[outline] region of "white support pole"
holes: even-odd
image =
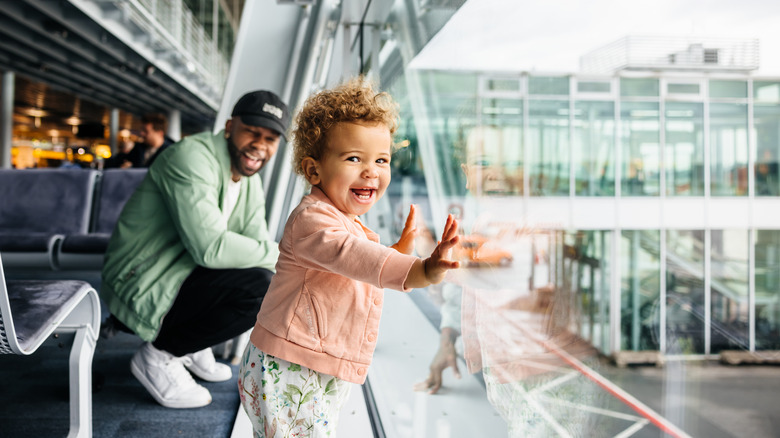
[[[167,135],[175,141],[179,141],[181,138],[181,111],[177,109],[171,109],[168,114],[168,124]]]
[[[14,84],[14,80],[15,76],[14,72],[7,71],[2,74],[2,107],[0,110],[0,168],[7,169],[11,168],[11,159],[13,116],[13,106],[15,89]]]

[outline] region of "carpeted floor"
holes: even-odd
[[[195,409],[171,409],[160,406],[131,374],[129,365],[131,357],[142,343],[138,337],[124,333],[119,333],[110,339],[99,339],[93,362],[93,436],[97,438],[105,437],[128,438],[168,438],[172,437],[229,438],[239,404],[236,380],[237,367],[233,366],[234,378],[222,383],[199,382],[211,391],[213,401],[209,406]],[[24,438],[29,437],[66,437],[69,426],[68,374],[68,348],[45,347],[31,356],[0,355],[0,437]]]

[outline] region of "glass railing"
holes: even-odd
[[[120,9],[131,25],[140,28],[147,36],[149,46],[159,55],[167,54],[180,65],[184,75],[190,76],[200,83],[202,90],[218,101],[221,97],[229,69],[230,54],[221,52],[218,45],[206,31],[182,0],[98,0],[102,3],[109,3]]]

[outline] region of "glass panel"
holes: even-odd
[[[581,93],[609,93],[611,90],[611,83],[604,81],[577,81],[577,91]]]
[[[704,348],[704,246],[704,230],[668,230],[666,237],[667,252],[666,261],[667,272],[666,277],[666,354],[678,355],[683,354],[704,354]]]
[[[711,195],[716,196],[747,196],[747,186],[748,174],[747,170],[748,152],[747,105],[743,104],[721,103],[711,103],[710,108],[710,145]]]
[[[709,85],[709,96],[715,98],[747,98],[747,81],[721,80],[710,80]]]
[[[749,328],[748,271],[749,245],[748,234],[746,230],[711,230],[711,353],[717,353],[723,350],[749,350]]]
[[[530,100],[529,105],[529,126],[528,145],[530,153],[530,185],[531,195],[540,196],[569,195],[569,116],[568,101]]]
[[[667,86],[667,92],[671,94],[691,94],[698,95],[700,92],[700,85],[692,83],[668,83]]]
[[[466,74],[456,74],[445,72],[425,72],[428,79],[425,84],[434,95],[448,95],[455,94],[476,95],[477,91],[477,79],[476,75]]]
[[[699,103],[675,102],[667,102],[665,112],[665,152],[664,157],[666,181],[666,194],[676,196],[704,196],[704,149],[703,116],[703,104]]]
[[[529,94],[540,95],[569,95],[569,77],[528,77],[529,85]]]
[[[510,79],[488,79],[486,82],[486,89],[490,91],[520,91],[520,78],[512,78]]]
[[[431,165],[440,180],[444,195],[463,195],[466,190],[465,175],[461,167],[465,159],[465,143],[471,129],[478,124],[476,95],[477,81],[475,75],[452,74],[435,72],[419,72],[419,79],[427,86],[421,91],[425,105],[420,105],[416,108],[417,114],[415,119],[405,80],[396,80],[389,90],[401,106],[401,119],[395,140],[400,146],[407,145],[396,150],[391,165],[393,169],[393,181],[409,181],[409,190],[414,187],[423,194],[427,193],[427,183],[425,179],[421,141],[427,141],[426,146],[434,149],[425,156],[431,159],[425,165]],[[404,184],[391,184],[388,188],[388,192],[401,190]],[[423,134],[417,132],[418,126],[424,126],[426,130]]]
[[[611,231],[579,231],[572,236],[574,240],[574,251],[571,253],[576,255],[576,266],[577,272],[574,278],[576,282],[574,290],[578,297],[579,335],[604,353],[609,353],[609,320],[608,316],[609,302],[609,252]]]
[[[621,252],[622,258],[620,315],[621,351],[660,350],[659,330],[660,326],[660,232],[656,230],[623,230],[621,234]]]
[[[754,81],[753,86],[753,94],[756,101],[767,102],[773,102],[777,103],[780,102],[780,82],[758,81]]]
[[[575,103],[574,133],[571,162],[575,170],[575,192],[577,196],[613,196],[615,192],[615,115],[613,102],[600,102],[582,101]]]
[[[621,96],[636,96],[655,97],[659,96],[659,91],[660,87],[658,79],[648,78],[621,78],[620,83]]]
[[[621,167],[622,175],[621,188],[623,196],[655,196],[659,195],[660,175],[660,135],[659,104],[651,102],[621,102],[621,134],[622,160]]]
[[[755,333],[755,342],[756,350],[780,350],[780,230],[757,230],[756,234],[755,255]]]
[[[767,103],[754,103],[754,125],[756,142],[755,191],[755,196],[780,196],[780,173],[778,162],[780,155],[780,105]]]
[[[522,195],[523,189],[522,107],[522,101],[511,99],[482,99],[483,125],[469,131],[466,138],[465,168],[466,173],[466,188],[474,194],[507,195]]]

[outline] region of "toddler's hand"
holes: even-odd
[[[415,246],[415,240],[418,230],[416,225],[417,221],[416,217],[417,209],[416,205],[412,204],[403,229],[400,236],[399,241],[390,246],[399,252],[410,255],[413,253]]]
[[[447,271],[451,269],[456,269],[460,267],[460,263],[451,259],[452,249],[457,243],[459,239],[457,232],[458,228],[458,223],[450,213],[447,218],[441,241],[437,245],[430,257],[424,260],[423,264],[426,279],[433,284],[441,283]]]

